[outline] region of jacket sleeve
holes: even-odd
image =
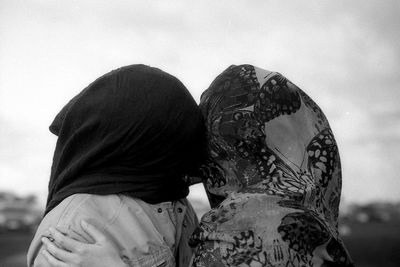
[[[45,267],[50,266],[49,264],[41,252],[44,249],[41,240],[47,230],[51,227],[62,227],[67,233],[67,235],[77,240],[85,243],[89,243],[93,242],[90,237],[86,235],[80,225],[81,220],[83,219],[85,215],[77,211],[76,207],[79,207],[85,200],[85,196],[71,196],[62,202],[44,217],[37,230],[28,250],[27,257],[27,267]]]

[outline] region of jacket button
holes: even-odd
[[[157,212],[158,210],[158,213],[162,213],[162,208],[158,208]]]
[[[177,210],[178,210],[178,213],[182,213],[183,209],[182,211],[182,208],[179,207]]]

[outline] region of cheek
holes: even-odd
[[[221,167],[222,165],[227,175],[226,179],[227,181],[227,185],[232,191],[235,187],[236,190],[256,183],[262,180],[258,173],[255,165],[251,164],[250,161],[243,159],[237,159],[237,160],[226,162],[221,162]]]
[[[225,170],[226,176],[228,183],[233,185],[238,183],[239,180],[237,176],[237,169],[234,161],[224,161],[220,163],[224,170]]]
[[[238,180],[240,180],[241,184],[245,187],[255,184],[261,181],[262,179],[257,170],[256,165],[252,164],[249,161],[245,160],[241,160],[237,166],[241,166],[238,169],[237,176]]]

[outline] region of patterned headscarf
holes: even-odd
[[[338,235],[338,211],[341,189],[341,171],[339,153],[332,131],[324,114],[315,102],[300,89],[279,73],[265,70],[249,65],[242,65],[230,67],[218,76],[202,96],[200,106],[205,117],[208,134],[209,161],[203,168],[203,177],[209,199],[213,209],[202,217],[201,224],[192,237],[192,245],[198,245],[193,266],[319,266],[330,263],[336,266],[352,266],[351,260]]]

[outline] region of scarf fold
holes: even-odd
[[[50,127],[50,131],[58,136],[51,172],[46,213],[68,196],[78,193],[100,194],[101,195],[123,193],[139,198],[149,203],[156,203],[175,200],[187,196],[189,188],[183,177],[196,170],[201,159],[204,145],[204,126],[201,114],[196,103],[184,85],[176,78],[158,69],[142,65],[131,65],[109,72],[96,80],[70,101],[57,115]]]

